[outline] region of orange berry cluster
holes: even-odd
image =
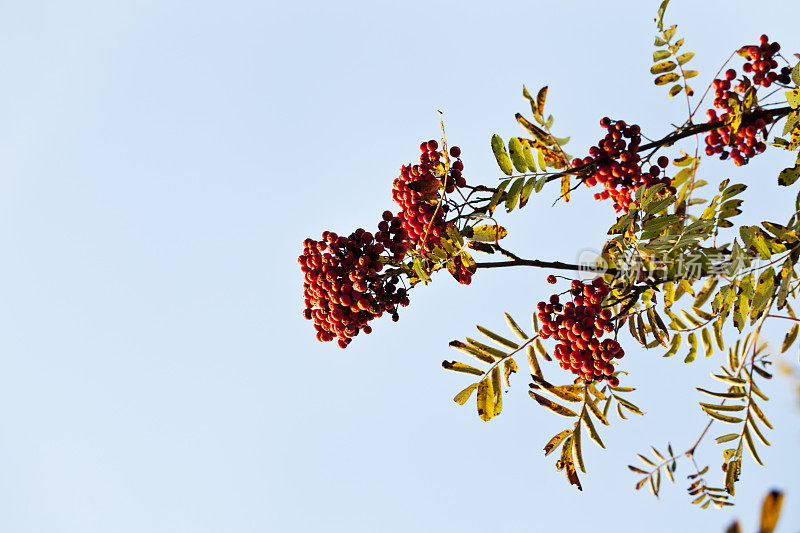
[[[309,238],[305,240],[303,253],[298,259],[304,278],[304,318],[313,320],[318,341],[328,342],[338,338],[338,345],[345,349],[359,332],[370,333],[372,328],[367,323],[386,312],[391,313],[393,320],[398,320],[397,306],[407,306],[409,302],[406,289],[397,287],[399,280],[397,276],[380,275],[384,268],[382,258],[383,253],[396,260],[402,260],[406,253],[406,234],[399,218],[386,211],[375,235],[360,228],[345,238],[327,230],[322,235],[322,240],[318,241]]]
[[[732,100],[737,107],[741,104],[742,96],[752,86],[770,87],[774,83],[789,83],[791,68],[783,67],[779,74],[775,69],[779,66],[774,57],[781,48],[777,42],[770,43],[766,34],[760,37],[760,46],[748,46],[743,50],[750,62],[744,63],[742,79],[733,87],[737,74],[735,69],[727,69],[724,79],[714,79],[713,84],[715,91],[714,107],[722,111],[719,115],[713,108],[707,111],[708,122],[729,121],[734,114]],[[705,153],[710,156],[718,154],[722,160],[730,157],[738,167],[747,164],[752,157],[766,150],[766,145],[763,141],[767,136],[766,126],[774,121],[768,116],[741,125],[734,133],[732,126],[726,124],[711,131],[705,138],[706,146]],[[760,111],[760,107],[756,106],[752,111]],[[745,74],[752,74],[752,79]]]
[[[660,194],[675,193],[675,189],[671,187],[671,179],[662,175],[662,169],[667,166],[668,159],[664,157],[658,159],[659,166],[653,165],[648,170],[643,170],[643,163],[637,152],[641,143],[641,128],[637,125],[628,125],[623,121],[613,121],[605,116],[600,122],[601,127],[608,131],[604,138],[600,140],[596,146],[592,146],[587,157],[573,159],[572,164],[573,168],[583,165],[594,164],[592,173],[583,182],[588,188],[600,184],[606,189],[594,195],[597,200],[613,199],[615,211],[627,213],[633,200],[632,193],[641,186],[647,187],[659,183],[667,185]]]
[[[587,381],[595,381],[608,380],[609,385],[615,387],[619,385],[619,380],[614,374],[614,366],[610,361],[624,357],[624,351],[617,341],[609,338],[600,340],[603,335],[614,331],[611,311],[600,306],[610,290],[601,278],[596,278],[589,285],[577,280],[573,280],[569,292],[572,300],[562,304],[558,294],[551,295],[549,303],[542,301],[537,304],[538,318],[543,323],[538,333],[544,339],[552,337],[559,341],[554,350],[554,354],[562,369],[568,370]],[[555,277],[548,276],[547,283],[555,283]]]
[[[445,174],[442,161],[444,154],[438,151],[438,143],[434,139],[420,144],[420,163],[416,165],[404,165],[401,169],[399,177],[394,180],[392,195],[394,200],[401,208],[399,215],[404,229],[408,232],[408,242],[423,253],[429,253],[446,233],[444,218],[448,207],[439,194],[439,189],[444,189],[445,194],[452,193],[458,187],[462,187],[467,184],[462,175],[463,163],[459,158],[461,151],[455,146],[450,149],[450,155],[456,159]]]

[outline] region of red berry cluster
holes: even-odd
[[[714,107],[723,111],[719,115],[713,108],[707,111],[708,122],[728,121],[734,112],[731,100],[741,104],[741,98],[738,93],[744,94],[752,86],[768,87],[776,82],[785,84],[790,82],[791,68],[783,67],[779,73],[774,70],[779,65],[773,56],[781,49],[777,42],[770,43],[766,34],[760,37],[760,45],[745,47],[743,51],[751,62],[745,63],[742,68],[744,73],[740,82],[733,86],[738,73],[733,69],[728,69],[725,74],[725,79],[715,79],[712,84],[715,89]],[[753,156],[766,150],[766,145],[763,141],[767,135],[765,128],[772,122],[771,117],[767,116],[741,125],[735,133],[730,125],[723,125],[711,131],[705,138],[706,144],[705,153],[710,156],[717,154],[724,160],[730,156],[736,166],[745,165]],[[759,111],[761,107],[755,107],[753,111]],[[745,74],[752,74],[752,79]],[[762,139],[757,138],[760,132]]]
[[[595,163],[592,173],[584,181],[586,187],[592,187],[601,183],[605,190],[594,195],[597,200],[613,199],[615,211],[627,213],[632,202],[632,192],[641,186],[647,187],[659,183],[665,184],[662,194],[675,193],[675,189],[671,187],[671,179],[662,175],[662,169],[668,165],[667,157],[659,157],[658,166],[654,165],[645,171],[640,157],[637,152],[641,143],[641,128],[637,125],[628,125],[623,121],[613,121],[605,116],[600,122],[601,126],[609,132],[596,145],[591,147],[586,158],[577,158],[572,161],[572,168]]]
[[[767,35],[761,35],[759,46],[748,46],[746,52],[751,62],[744,63],[742,70],[746,73],[753,73],[753,84],[760,85],[766,88],[777,81],[778,83],[787,84],[790,82],[790,77],[791,69],[788,67],[783,67],[780,73],[773,71],[779,66],[774,57],[780,50],[780,44],[776,42],[770,43]]]
[[[563,369],[568,370],[587,381],[599,381],[607,379],[610,385],[615,387],[619,385],[619,379],[613,375],[614,367],[610,360],[624,357],[624,351],[617,341],[609,338],[600,340],[604,333],[615,331],[611,322],[612,312],[608,309],[602,309],[601,304],[610,290],[601,278],[596,278],[589,284],[585,284],[578,280],[573,280],[569,293],[573,299],[561,305],[559,295],[551,295],[549,303],[539,302],[537,306],[538,318],[543,322],[538,334],[543,338],[553,337],[559,341],[554,350],[554,354]]]
[[[462,175],[463,164],[459,157],[462,151],[457,147],[452,147],[448,153],[457,160],[450,165],[449,171],[445,174],[445,165],[441,162],[445,155],[438,151],[438,143],[434,139],[420,144],[420,163],[416,165],[404,165],[401,169],[400,176],[394,180],[392,195],[394,200],[401,208],[399,215],[403,227],[408,233],[408,239],[410,244],[424,253],[430,252],[446,232],[444,218],[448,207],[437,194],[441,187],[446,194],[452,193],[456,187],[462,187],[467,184]]]
[[[327,231],[322,234],[322,240],[318,241],[309,238],[304,241],[304,250],[298,261],[304,274],[304,318],[313,320],[319,341],[327,342],[338,338],[339,347],[345,348],[359,332],[370,333],[372,328],[367,323],[386,312],[391,313],[394,321],[398,320],[397,307],[409,305],[406,289],[395,287],[400,280],[395,276],[380,275],[384,265],[381,259],[382,254],[389,254],[394,260],[402,260],[406,253],[406,233],[399,219],[386,210],[375,236],[361,228],[346,237]]]

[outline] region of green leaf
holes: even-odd
[[[630,411],[636,414],[640,415],[644,414],[636,405],[615,394],[613,396],[617,401],[621,405],[625,407]]]
[[[509,149],[510,157],[514,166],[518,172],[523,173],[527,171],[527,163],[523,151],[524,149],[518,137],[512,137],[509,141],[508,147]]]
[[[602,448],[606,448],[605,447],[599,435],[596,430],[594,425],[588,412],[584,410],[582,417],[590,437],[596,444]]]
[[[522,189],[519,198],[519,206],[520,208],[524,207],[527,203],[533,191],[536,184],[536,177],[529,177]]]
[[[480,376],[481,376],[485,373],[482,370],[456,361],[446,361],[446,360],[442,362],[443,368],[457,372]]]
[[[500,200],[504,191],[511,181],[510,179],[506,179],[499,184],[489,202],[488,207],[490,212],[493,212],[495,207]]]
[[[792,70],[791,73],[791,79],[796,86],[800,86],[800,62],[798,62]]]
[[[670,27],[663,31],[663,36],[666,41],[670,41],[674,35],[677,28],[677,26],[675,25],[671,25]],[[676,43],[676,46],[680,46],[682,44],[682,40],[681,40]]]
[[[785,186],[789,186],[795,183],[800,175],[800,161],[793,167],[786,168],[780,172],[778,180],[779,185]]]
[[[744,398],[746,394],[743,389],[739,392],[735,391],[729,392],[717,392],[708,390],[701,388],[697,388],[697,390],[710,396],[723,398],[732,399]]]
[[[651,74],[662,74],[666,72],[669,72],[673,70],[677,67],[677,64],[671,61],[666,61],[655,64],[650,70]]]
[[[663,357],[669,357],[674,356],[677,352],[681,344],[681,338],[680,334],[674,334],[671,341],[670,347]]]
[[[728,442],[732,440],[734,440],[739,437],[739,433],[730,433],[732,434],[727,434],[719,437],[715,439],[717,443],[721,443]]]
[[[711,338],[708,328],[703,328],[701,332],[701,336],[704,350],[705,357],[709,357],[713,354],[713,350]]]
[[[527,340],[529,337],[516,322],[513,318],[509,313],[505,313],[505,318],[508,325],[511,330],[522,340]]]
[[[658,86],[676,82],[680,79],[679,75],[675,73],[666,73],[668,74],[663,74],[655,78],[654,83]]]
[[[566,407],[556,403],[543,396],[540,395],[532,391],[529,391],[529,395],[537,401],[541,405],[558,414],[562,416],[569,417],[575,417],[578,415],[574,411]]]
[[[751,309],[751,324],[759,317],[769,301],[773,297],[774,291],[774,281],[775,273],[773,268],[769,267],[761,273],[756,287]]]
[[[529,367],[532,375],[541,378],[543,377],[535,352],[532,346],[528,345],[526,350]]]
[[[449,342],[449,346],[450,346],[474,357],[484,363],[492,364],[497,360],[492,355],[474,346],[468,345],[456,340]]]
[[[746,406],[743,404],[712,404],[700,402],[700,406],[704,409],[708,409],[716,411],[734,412],[743,410]]]
[[[507,212],[511,212],[515,208],[520,196],[521,190],[525,180],[524,176],[515,180],[512,184],[508,191],[506,200],[505,205]]]
[[[657,50],[653,52],[653,59],[654,63],[656,63],[665,59],[669,58],[671,54],[668,50]]]
[[[689,79],[695,77],[700,74],[699,73],[699,72],[695,70],[685,70],[683,74],[685,79]],[[688,93],[688,88],[687,91]]]
[[[743,386],[747,383],[744,379],[723,374],[712,374],[712,377],[727,384],[737,386]]]
[[[525,159],[526,166],[532,171],[535,172],[537,169],[536,165],[536,161],[529,141],[523,141],[523,156]]]
[[[493,340],[500,345],[513,350],[520,348],[518,344],[500,335],[495,333],[488,329],[480,325],[476,325],[476,328],[487,337]]]
[[[696,357],[697,353],[697,342],[695,333],[693,332],[688,334],[687,340],[689,344],[689,352],[685,358],[684,363],[690,363],[694,361]]]
[[[672,97],[676,96],[678,94],[683,90],[683,86],[679,84],[675,84],[670,88],[669,92],[669,96]]]
[[[497,360],[505,358],[508,354],[505,352],[496,348],[487,345],[467,337],[466,339],[469,344],[478,349],[488,354]]]
[[[576,422],[572,437],[573,449],[573,454],[576,460],[578,468],[585,473],[586,471],[584,466],[583,461],[581,450],[581,441],[580,420]]]
[[[763,466],[763,463],[760,458],[757,452],[753,441],[749,431],[749,428],[745,427],[744,432],[744,439],[748,450],[757,463]]]
[[[734,324],[741,333],[746,323],[750,308],[750,302],[748,297],[744,292],[739,295],[734,313]]]
[[[589,409],[594,416],[604,425],[610,425],[605,415],[599,409],[595,401],[587,400],[586,404]]]
[[[725,484],[727,492],[732,496],[736,495],[735,494],[735,481],[738,475],[738,471],[740,466],[740,460],[729,460],[726,469]]]
[[[473,391],[478,387],[478,383],[473,383],[461,391],[454,397],[454,401],[460,405],[463,405],[471,396]]]
[[[683,65],[685,64],[693,58],[695,54],[692,52],[687,52],[676,57],[677,60],[679,65]]]
[[[663,18],[667,7],[670,0],[663,0],[658,9],[656,15],[655,21],[657,25],[658,30],[661,31],[663,30]]]
[[[582,402],[583,396],[575,391],[569,386],[558,387],[551,384],[542,378],[536,376],[532,376],[533,381],[540,387],[550,393],[566,401],[573,402]]]
[[[719,278],[715,276],[711,276],[707,278],[697,295],[693,304],[693,307],[700,308],[705,304],[712,293],[718,284]]]
[[[714,324],[714,333],[715,339],[717,346],[720,350],[724,350],[725,348],[722,333],[722,320],[717,320]]]
[[[491,147],[501,171],[507,175],[512,175],[513,171],[512,164],[505,147],[505,145],[500,135],[494,134],[491,140]]]
[[[755,401],[751,399],[750,406],[751,411],[759,418],[760,421],[770,429],[775,429],[772,425],[768,420],[761,409],[758,406]]]
[[[715,419],[719,420],[723,422],[735,424],[740,423],[744,420],[742,418],[726,415],[704,408],[704,411],[710,416]]]
[[[746,421],[750,428],[752,428],[761,442],[767,446],[771,445],[760,430],[757,423],[755,421],[752,416],[748,414]]]

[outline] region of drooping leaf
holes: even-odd
[[[530,371],[532,375],[539,377],[543,377],[535,352],[532,346],[528,344],[527,349],[527,357]]]
[[[501,379],[502,381],[501,371],[499,366],[495,366],[491,371],[491,382],[493,395],[494,411],[494,417],[500,414],[502,410],[502,386]]]
[[[511,183],[511,179],[506,179],[501,182],[496,189],[488,204],[488,208],[491,214],[499,202],[507,186]]]
[[[558,448],[559,444],[563,442],[566,437],[570,435],[570,430],[563,430],[548,441],[544,448],[545,456],[549,455],[553,451]]]
[[[536,182],[536,177],[529,177],[522,188],[519,198],[519,206],[520,208],[524,207],[527,203],[534,189]]]
[[[494,416],[494,392],[491,377],[487,377],[479,382],[477,393],[477,408],[480,418],[485,421],[491,420]]]
[[[743,420],[742,418],[725,415],[721,413],[707,409],[703,410],[711,417],[724,422],[729,423],[737,424],[742,422]]]
[[[521,177],[516,179],[508,190],[505,205],[507,212],[511,212],[516,206],[520,196],[521,191],[525,181],[525,177]]]
[[[536,386],[566,401],[573,402],[579,402],[583,399],[582,395],[578,393],[566,386],[558,387],[551,384],[542,378],[534,376],[532,378]]]
[[[449,343],[449,346],[468,354],[485,363],[493,364],[495,362],[495,358],[489,353],[477,347],[463,343],[460,341],[454,340]]]
[[[590,437],[596,444],[602,448],[606,448],[605,447],[599,435],[596,430],[589,414],[587,411],[584,411],[582,417],[588,433]]]
[[[478,383],[473,383],[461,391],[454,397],[454,401],[460,405],[463,405],[471,396],[473,391],[478,387]]]
[[[510,329],[522,340],[526,340],[530,337],[525,332],[517,323],[509,313],[505,313],[504,315],[507,323]]]
[[[481,376],[485,373],[482,370],[456,361],[446,361],[446,360],[442,362],[443,368],[457,372]]]
[[[508,389],[510,386],[510,374],[516,373],[518,369],[516,362],[512,357],[502,362],[502,368],[503,376],[502,374],[504,388]]]
[[[750,434],[748,427],[745,427],[743,433],[746,446],[751,455],[756,461],[759,464],[763,466],[763,463],[758,454],[756,450],[755,445]]]
[[[675,334],[672,338],[669,350],[664,354],[664,357],[670,357],[676,354],[680,346],[681,342],[681,334]]]
[[[476,325],[476,328],[483,334],[487,337],[493,340],[500,345],[510,349],[515,350],[519,348],[518,344],[480,325]]]
[[[566,407],[556,403],[543,396],[540,395],[532,391],[529,391],[529,395],[537,401],[541,405],[562,416],[570,417],[577,416],[577,413]]]
[[[694,361],[696,357],[697,353],[697,342],[695,332],[688,333],[687,339],[689,346],[689,351],[683,363],[690,363]]]

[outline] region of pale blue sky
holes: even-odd
[[[637,123],[655,136],[683,118],[682,101],[668,100],[649,75],[655,2],[567,2],[392,2],[5,2],[0,15],[0,322],[0,532],[432,531],[535,531],[596,525],[596,531],[720,531],[737,515],[752,529],[762,493],[775,485],[789,491],[783,532],[795,532],[800,521],[800,429],[797,400],[786,381],[774,380],[767,409],[776,426],[764,469],[747,460],[733,510],[702,512],[688,504],[684,466],[676,487],[664,487],[661,500],[632,490],[636,479],[624,466],[649,445],[686,447],[705,425],[693,386],[708,385],[716,361],[698,360],[692,366],[626,345],[627,383],[640,387],[633,398],[649,415],[601,430],[608,451],[585,445],[584,493],[575,492],[540,449],[565,424],[527,398],[525,375],[514,376],[502,416],[487,424],[450,400],[469,378],[441,371],[449,340],[473,333],[475,322],[502,329],[504,310],[524,320],[547,289],[542,271],[480,271],[469,288],[443,276],[412,294],[412,304],[396,325],[385,319],[345,351],[316,341],[309,323],[301,319],[301,278],[296,261],[304,237],[376,225],[380,212],[391,207],[390,187],[400,165],[416,157],[418,142],[438,136],[437,108],[445,113],[449,140],[462,147],[467,180],[491,184],[499,177],[489,150],[489,136],[519,133],[512,114],[525,109],[520,87],[550,85],[548,107],[576,155],[598,140],[603,114]],[[705,83],[733,48],[766,32],[790,51],[800,51],[793,2],[672,1],[666,21],[677,23]],[[607,204],[596,205],[583,190],[570,205],[552,207],[552,189],[503,222],[512,233],[507,242],[523,256],[572,260],[581,249],[600,246],[613,217]],[[774,194],[775,174],[790,158],[782,153],[740,169],[708,163],[706,172],[748,182],[746,223],[789,210],[796,192]],[[698,459],[718,466],[721,450],[709,439]]]

